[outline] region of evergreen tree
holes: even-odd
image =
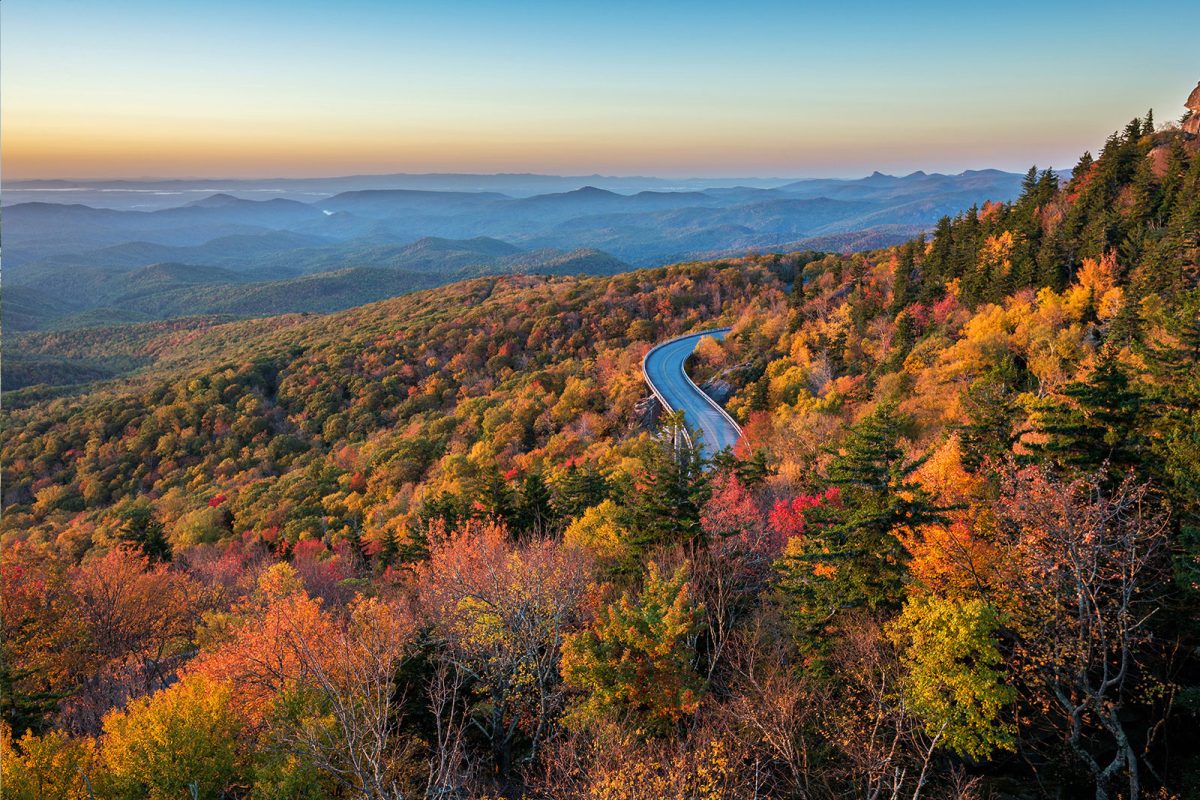
[[[444,491],[435,496],[425,498],[418,509],[417,518],[421,528],[427,528],[433,524],[442,524],[448,530],[453,530],[466,515],[463,506],[458,497],[448,492]]]
[[[519,532],[538,535],[547,533],[557,524],[558,518],[551,501],[551,493],[543,477],[539,472],[534,471],[527,474],[523,480],[516,515],[516,522]]]
[[[925,459],[907,460],[902,444],[904,430],[911,422],[889,401],[851,428],[829,467],[828,481],[839,490],[840,505],[829,503],[820,506],[806,536],[796,538],[785,556],[782,588],[788,597],[793,619],[800,625],[802,637],[814,635],[842,609],[853,607],[893,607],[901,598],[908,557],[897,534],[940,519],[940,510],[912,476]]]
[[[1017,409],[1013,399],[1013,394],[1005,380],[993,371],[979,377],[963,392],[960,401],[966,421],[957,427],[961,444],[961,455],[963,466],[970,471],[977,471],[988,458],[1002,459],[1009,454],[1016,439],[1013,432]]]
[[[627,504],[630,514],[631,548],[640,565],[641,557],[657,546],[691,543],[703,538],[703,531],[700,523],[701,511],[709,495],[709,485],[696,434],[691,447],[684,442],[682,434],[686,430],[681,413],[676,412],[666,417],[658,438],[648,450],[644,459],[644,470]]]
[[[148,502],[142,500],[131,502],[118,512],[118,517],[121,521],[119,532],[121,540],[135,546],[153,561],[169,561],[171,557],[171,547],[166,538],[164,528],[154,515],[154,509]]]
[[[571,463],[554,486],[552,500],[554,511],[559,518],[576,519],[589,509],[601,503],[610,497],[610,488],[606,480],[593,465],[589,464],[583,468]]]
[[[952,223],[950,217],[944,216],[937,223],[929,249],[924,257],[918,295],[919,299],[924,302],[930,302],[939,298],[944,291],[945,282],[950,276],[952,253]]]
[[[515,533],[518,528],[518,505],[512,489],[497,469],[493,467],[485,472],[479,483],[479,487],[475,493],[478,504],[485,514],[502,522]]]
[[[917,243],[912,240],[899,248],[897,260],[893,273],[893,295],[890,309],[893,314],[897,313],[906,307],[911,302],[913,293],[912,283],[915,267],[915,254]]]
[[[894,371],[900,369],[903,365],[905,360],[916,342],[916,330],[912,315],[906,311],[902,311],[894,318],[895,330],[893,334],[891,346],[891,354],[887,362],[887,368]]]
[[[1091,472],[1108,465],[1116,480],[1126,471],[1137,468],[1142,461],[1143,444],[1140,423],[1144,398],[1131,384],[1118,360],[1116,348],[1105,344],[1097,355],[1097,364],[1087,380],[1070,383],[1062,389],[1063,400],[1045,402],[1035,410],[1035,426],[1048,440],[1031,448],[1039,455],[1052,461],[1063,468]]]
[[[36,679],[39,675],[39,670],[18,665],[7,647],[0,643],[0,719],[14,731],[23,734],[28,730],[38,734],[46,727],[65,694],[41,690],[29,690],[22,687],[39,684]]]
[[[802,308],[806,300],[805,284],[802,267],[798,267],[796,273],[789,296],[789,307],[794,310]]]
[[[748,406],[750,411],[764,411],[768,410],[769,404],[769,378],[765,372],[750,386],[750,395]]]
[[[1090,171],[1094,161],[1093,157],[1090,151],[1085,151],[1072,171],[1072,176],[1067,188],[1072,192],[1078,191]]]

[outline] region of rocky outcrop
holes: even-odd
[[[1186,108],[1189,109],[1190,114],[1183,124],[1183,130],[1191,135],[1200,136],[1200,82],[1191,93],[1185,103]]]
[[[636,402],[634,409],[633,426],[635,431],[639,429],[649,431],[653,431],[662,412],[662,406],[653,394]]]

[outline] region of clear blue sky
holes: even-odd
[[[995,167],[1070,166],[1083,149],[1098,147],[1108,133],[1152,105],[1161,121],[1176,117],[1200,74],[1200,3],[1168,0],[1151,4],[1052,2],[821,2],[370,2],[366,0],[202,2],[127,0],[8,0],[0,5],[4,176],[11,178],[49,177],[321,175],[397,171],[524,171],[614,174],[808,176]]]

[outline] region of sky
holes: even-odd
[[[1071,167],[1084,149],[1097,149],[1108,134],[1152,106],[1159,121],[1177,118],[1200,73],[1200,2],[1160,0],[1154,4],[1008,0],[1000,2],[872,2],[608,0],[527,1],[219,0],[7,0],[0,5],[0,165],[4,178],[289,177],[402,172],[526,172],[609,175],[815,177],[986,168]]]

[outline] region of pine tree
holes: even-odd
[[[891,346],[891,354],[887,363],[888,369],[897,370],[903,366],[905,360],[916,342],[916,330],[912,315],[906,311],[901,311],[894,320],[895,329],[893,334]]]
[[[629,502],[632,553],[639,558],[657,546],[686,544],[703,539],[703,530],[700,523],[701,511],[709,496],[709,487],[703,458],[698,447],[679,443],[686,428],[681,413],[677,412],[666,417],[658,439],[649,449],[644,460],[644,471]]]
[[[915,260],[916,242],[910,241],[899,248],[896,264],[893,273],[893,295],[890,309],[893,314],[897,313],[903,309],[911,302],[913,291],[911,286],[915,267]]]
[[[575,519],[581,516],[586,510],[599,504],[610,497],[610,487],[602,474],[591,463],[582,469],[572,462],[554,486],[552,501],[555,514],[560,518]]]
[[[512,489],[496,468],[491,468],[486,471],[479,483],[479,487],[476,492],[476,500],[486,515],[504,523],[514,534],[518,528],[518,509],[517,500]]]
[[[1047,437],[1047,442],[1033,446],[1034,452],[1065,469],[1093,472],[1106,465],[1117,481],[1127,470],[1138,468],[1141,463],[1144,444],[1140,427],[1144,397],[1130,383],[1118,360],[1116,347],[1104,344],[1098,353],[1096,366],[1087,380],[1070,383],[1062,389],[1063,400],[1045,402],[1035,410],[1035,428]]]
[[[841,447],[834,452],[828,475],[829,482],[839,489],[840,505],[829,503],[818,507],[819,517],[806,535],[795,540],[785,555],[783,589],[788,596],[793,618],[800,625],[802,637],[815,634],[843,608],[863,606],[872,608],[897,606],[903,599],[902,588],[909,558],[897,534],[940,519],[941,510],[911,476],[925,459],[907,460],[902,444],[904,430],[911,422],[889,401],[851,428]]]
[[[960,439],[963,466],[970,471],[977,471],[989,457],[998,460],[1008,455],[1017,437],[1013,433],[1017,409],[1013,401],[1013,394],[1005,380],[992,372],[977,378],[963,393],[960,400],[966,422],[957,427]]]
[[[118,517],[121,521],[119,534],[122,541],[134,545],[153,561],[169,561],[171,557],[171,547],[166,538],[163,525],[155,518],[153,507],[146,501],[136,501],[126,506],[118,512]]]
[[[527,534],[542,535],[551,530],[559,521],[552,504],[550,490],[540,472],[532,471],[523,478],[516,514],[516,524],[520,532]]]

